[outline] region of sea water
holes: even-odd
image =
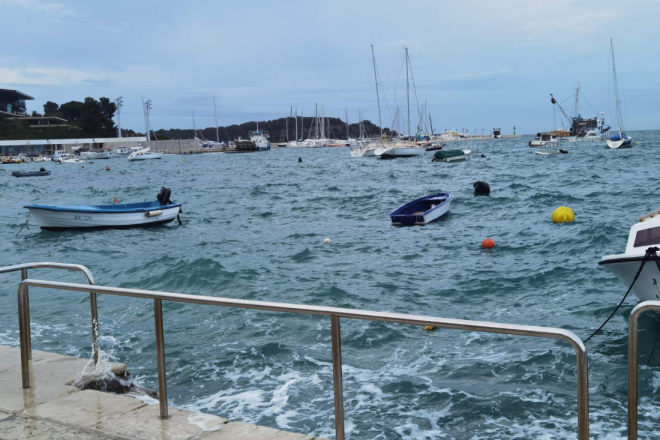
[[[638,144],[627,150],[608,150],[600,143],[565,144],[571,154],[542,157],[526,145],[530,138],[446,144],[448,148],[472,149],[471,160],[461,163],[431,163],[431,155],[407,159],[350,158],[347,148],[276,150],[258,154],[167,156],[158,161],[130,162],[120,159],[75,165],[37,164],[3,165],[0,172],[0,265],[45,261],[86,264],[99,284],[244,299],[371,310],[566,328],[585,339],[612,311],[626,290],[614,276],[597,264],[602,255],[624,252],[629,229],[642,215],[660,207],[660,185],[655,164],[660,132],[631,133]],[[577,419],[575,354],[567,342],[449,330],[423,331],[421,327],[342,319],[344,401],[348,439],[424,439],[575,438]],[[326,318],[164,302],[164,318],[169,404],[242,421],[325,437],[334,437],[330,320]],[[160,228],[85,232],[41,232],[34,220],[16,236],[28,217],[24,204],[107,204],[153,200],[162,186],[171,187],[173,200],[183,203],[182,226],[172,223]],[[631,296],[603,332],[588,343],[591,438],[616,439],[626,436],[627,362],[627,318],[637,299]],[[98,300],[100,343],[113,360],[127,363],[136,383],[157,390],[153,301],[100,295]],[[32,288],[30,294],[33,348],[84,357],[91,355],[89,296],[83,293]],[[446,219],[423,227],[392,227],[388,213],[407,202],[443,190],[456,198]],[[660,427],[660,352],[640,372],[640,438],[653,438]],[[19,273],[0,275],[0,344],[18,345],[16,294]],[[646,365],[659,323],[656,316],[643,316],[640,327],[640,365]],[[30,278],[86,282],[81,273],[33,269]],[[570,206],[577,216],[573,224],[552,224],[551,213],[558,206]],[[10,170],[33,170],[42,166],[53,172],[49,177],[13,178]],[[489,197],[473,195],[472,183],[486,180],[493,190]],[[489,236],[498,244],[493,250],[480,249],[480,243]]]

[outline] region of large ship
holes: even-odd
[[[580,88],[580,84],[578,83],[575,94],[568,99],[574,97],[575,100],[574,115],[569,117],[561,105],[551,93],[551,103],[557,106],[570,125],[569,130],[559,131],[553,132],[556,136],[569,138],[568,141],[580,141],[601,140],[605,133],[610,129],[605,126],[604,113],[601,112],[598,116],[591,118],[585,118],[581,115],[579,106]]]

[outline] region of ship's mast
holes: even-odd
[[[579,100],[580,86],[581,88],[580,83],[577,83],[575,95],[575,100],[574,117],[577,118],[579,117]]]
[[[409,79],[409,64],[408,49],[409,48],[405,47],[406,69],[407,94],[407,107],[408,129],[408,137],[412,136],[411,135],[410,120],[410,112]]]
[[[296,107],[295,120],[295,140],[298,141],[298,130],[297,109]]]
[[[219,144],[219,132],[217,114],[216,99],[214,96],[214,113],[216,129],[216,140]]]
[[[622,118],[621,114],[619,94],[618,85],[618,80],[616,71],[615,58],[613,45],[613,41],[611,38],[611,52],[613,71],[613,75],[615,96],[616,102],[615,101],[616,108],[616,112],[617,120],[619,135],[621,135],[622,129]]]
[[[373,63],[375,80],[377,98],[379,123],[381,138],[383,133],[381,115],[381,110],[379,97],[378,80],[374,50],[373,45],[371,45]]]

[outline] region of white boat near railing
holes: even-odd
[[[163,155],[163,152],[151,152],[149,147],[133,152],[128,157],[128,161],[150,160],[157,159],[162,159]]]
[[[657,263],[660,258],[653,255],[647,255],[647,250],[654,247],[660,247],[660,211],[654,211],[640,218],[639,222],[631,227],[624,254],[603,256],[598,264],[604,267],[616,275],[626,288],[630,288],[640,268],[642,261],[646,258],[647,260],[631,291],[642,301],[660,299],[660,273]]]
[[[176,219],[181,210],[181,204],[170,201],[169,197],[171,193],[170,189],[162,188],[156,201],[124,204],[100,205],[67,205],[63,206],[43,205],[29,205],[25,206],[36,220],[42,230],[61,231],[72,229],[91,230],[95,229],[122,228],[153,226],[161,225],[171,222]]]

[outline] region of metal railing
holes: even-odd
[[[433,317],[315,306],[233,299],[134,289],[89,285],[27,279],[22,281],[18,289],[19,321],[22,379],[23,388],[30,388],[30,370],[29,314],[21,311],[29,309],[28,287],[36,287],[103,294],[150,299],[154,302],[159,397],[161,418],[168,418],[162,301],[168,301],[267,311],[326,316],[330,317],[331,333],[336,440],[345,440],[342,371],[340,318],[346,318],[426,326],[434,326],[440,328],[515,335],[564,340],[571,344],[576,353],[577,373],[578,439],[585,440],[589,439],[589,415],[587,359],[586,348],[582,342],[573,332],[564,329]],[[92,307],[96,307],[95,301]]]
[[[28,270],[33,269],[41,269],[43,268],[76,271],[82,272],[86,277],[89,284],[94,285],[95,281],[91,271],[86,267],[82,265],[47,262],[35,262],[9,266],[0,267],[0,274],[21,271],[21,281],[28,279]],[[98,320],[96,294],[90,291],[91,316],[92,322],[92,330],[94,363],[98,363],[98,343],[97,339],[98,333]],[[28,324],[30,322],[29,307],[29,300],[25,300],[25,307],[21,309],[19,304],[19,313],[25,313]],[[30,327],[28,326],[26,330],[27,337],[25,341],[28,345],[30,355],[29,359],[31,359],[31,340]],[[25,295],[28,296],[28,291],[26,290]]]
[[[638,339],[638,320],[640,315],[645,312],[651,310],[660,311],[660,301],[644,301],[636,306],[632,311],[629,317],[628,356],[628,440],[636,440],[638,437],[638,379],[637,375],[638,371],[637,355]]]

